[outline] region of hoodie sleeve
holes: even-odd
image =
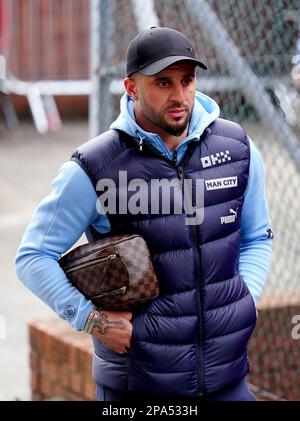
[[[262,158],[255,144],[249,138],[250,146],[250,165],[248,182],[245,194],[245,199],[241,217],[241,242],[239,264],[239,270],[245,281],[256,304],[263,291],[271,260],[273,233],[270,227],[271,223],[266,199],[264,179],[264,170]]]
[[[15,267],[17,275],[22,282],[35,294],[49,306],[62,318],[67,320],[76,330],[82,330],[88,315],[94,305],[82,295],[68,280],[58,263],[58,259],[76,242],[91,224],[100,232],[108,232],[110,227],[107,217],[97,213],[96,207],[97,197],[93,186],[88,176],[77,163],[70,161],[62,166],[58,175],[52,183],[52,192],[38,206],[31,221],[24,234],[15,259]]]

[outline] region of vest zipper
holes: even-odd
[[[176,150],[178,149],[174,150],[172,160],[172,161],[176,166],[177,158],[178,150]]]
[[[197,225],[192,225],[193,232],[193,236],[196,249],[196,262],[197,284],[197,292],[199,315],[199,326],[198,345],[197,349],[198,369],[198,396],[203,396],[204,384],[204,367],[202,346],[203,338],[203,307],[201,299],[201,279],[202,281],[201,272],[201,262],[199,249],[198,247],[200,242],[199,237],[197,230]],[[184,177],[183,162],[181,165],[177,167],[177,172],[183,186],[185,175]],[[184,194],[184,188],[183,191]]]
[[[198,372],[199,384],[199,396],[203,396],[204,382],[204,369],[203,346],[203,306],[201,298],[202,294],[201,293],[202,276],[201,275],[201,262],[199,248],[199,234],[197,231],[197,225],[193,225],[193,233],[194,239],[196,246],[196,257],[197,273],[198,277],[197,282],[197,295],[198,299],[199,317],[199,337],[197,353],[198,353],[199,368]]]
[[[182,185],[184,184],[184,175],[183,171],[182,166],[178,166],[177,169],[178,176],[180,180]]]
[[[199,313],[199,333],[198,340],[197,357],[199,366],[198,373],[198,397],[203,396],[204,384],[204,367],[202,346],[203,338],[203,305],[202,307],[200,288],[202,278],[201,275],[201,264],[200,253],[198,249],[199,241],[200,243],[199,236],[197,232],[196,225],[192,225],[193,232],[193,236],[196,247],[196,264],[198,277],[197,288],[198,303]],[[172,161],[165,157],[161,156],[155,151],[153,151],[146,142],[147,148],[160,158],[170,163],[175,167],[177,171],[178,177],[181,181],[182,185],[184,184],[184,172],[183,168],[184,164],[190,157],[197,145],[196,143],[186,155],[180,166],[176,166],[177,160],[177,156],[178,150],[175,150],[173,156]]]

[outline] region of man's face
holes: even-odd
[[[159,133],[162,131],[174,136],[181,136],[184,132],[188,125],[194,105],[196,85],[195,74],[195,65],[185,61],[181,61],[152,76],[146,76],[140,73],[136,74],[131,78],[133,85],[136,108],[136,114],[145,130]]]

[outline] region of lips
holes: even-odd
[[[184,109],[171,109],[173,110],[169,110],[168,113],[169,114],[173,117],[175,118],[179,118],[185,115],[186,114],[186,110]]]

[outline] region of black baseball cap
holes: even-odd
[[[207,69],[207,66],[198,60],[195,56],[193,45],[184,34],[168,27],[152,27],[142,32],[132,39],[127,51],[127,60],[126,75],[129,76],[136,72],[140,72],[148,76],[153,75],[161,71],[167,67],[179,61],[188,60],[194,63],[203,69]]]

